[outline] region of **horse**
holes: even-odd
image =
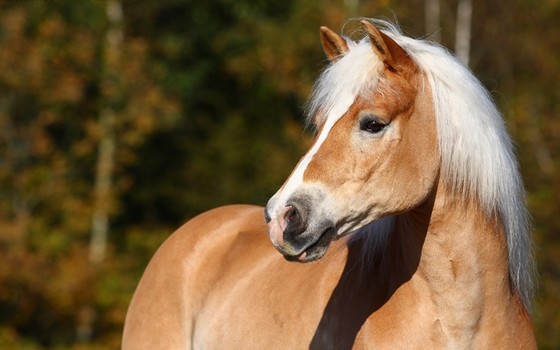
[[[375,19],[360,19],[361,38],[353,39],[321,26],[320,39],[329,63],[315,84],[307,109],[308,122],[315,125],[315,141],[265,208],[249,205],[233,205],[210,210],[187,222],[165,241],[148,264],[128,308],[123,335],[123,349],[364,349],[375,348],[524,349],[537,348],[530,313],[534,272],[530,222],[524,202],[524,190],[510,137],[490,94],[466,67],[440,45],[404,36],[396,25]]]

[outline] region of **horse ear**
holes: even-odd
[[[410,61],[410,58],[404,49],[400,46],[392,39],[387,35],[377,29],[370,21],[362,20],[361,22],[369,37],[374,52],[384,64],[386,68],[396,71],[401,70],[398,68],[405,63]]]
[[[347,42],[339,35],[330,29],[324,26],[320,27],[321,40],[324,51],[327,57],[331,62],[335,62],[347,53],[349,49]]]

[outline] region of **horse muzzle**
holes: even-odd
[[[265,210],[265,219],[268,225],[269,235],[274,246],[287,260],[292,261],[306,262],[320,259],[326,252],[330,244],[336,236],[336,229],[334,223],[320,215],[318,211],[311,209],[309,198],[299,198],[290,199],[286,204],[275,210],[272,208],[274,201],[271,199]]]

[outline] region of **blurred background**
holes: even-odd
[[[311,134],[303,128],[303,108],[312,85],[325,62],[317,32],[321,24],[340,32],[348,18],[363,16],[397,20],[407,35],[438,41],[459,55],[489,89],[502,111],[516,144],[535,228],[534,233],[540,280],[533,317],[541,349],[560,349],[560,107],[560,0],[499,0],[495,1],[447,0],[373,1],[357,0],[188,0],[26,1],[6,0],[0,4],[0,349],[118,349],[127,305],[146,264],[161,242],[186,220],[206,209],[229,203],[264,204],[285,179],[309,145]]]

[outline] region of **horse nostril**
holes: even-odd
[[[269,215],[268,211],[266,207],[264,210],[264,217],[265,221],[267,224],[270,223],[271,219],[270,214]]]
[[[295,224],[299,219],[299,214],[298,210],[294,207],[292,206],[288,206],[289,208],[285,215],[285,218],[286,222],[290,223],[291,222]]]
[[[304,232],[306,228],[304,214],[306,214],[297,207],[293,205],[287,205],[283,216],[284,228],[285,233],[289,235],[298,235],[303,232]]]

